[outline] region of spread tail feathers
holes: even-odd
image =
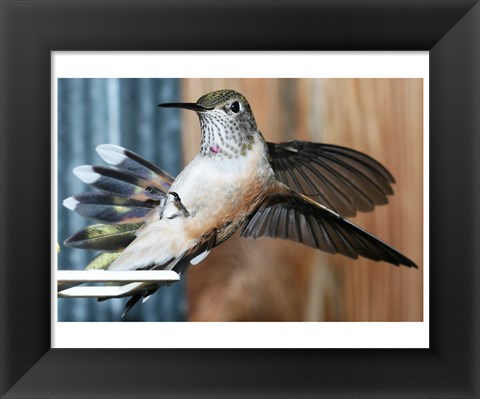
[[[98,166],[81,166],[74,169],[75,174],[81,181],[102,192],[87,192],[65,199],[63,205],[83,216],[104,223],[89,226],[75,234],[66,240],[65,244],[77,248],[110,251],[116,251],[124,249],[133,239],[136,231],[143,223],[143,219],[161,200],[175,178],[133,152],[119,146],[108,144],[97,146],[97,153],[114,168]],[[107,226],[110,224],[126,226]]]
[[[174,179],[171,175],[161,169],[157,166],[144,159],[137,154],[131,151],[119,146],[111,144],[98,145],[97,150],[98,154],[108,163],[114,166],[119,170],[122,170],[150,182],[154,186],[156,186],[164,192],[168,191]]]
[[[125,171],[101,166],[96,166],[84,165],[74,169],[74,174],[85,183],[103,192],[132,198],[145,201],[151,199],[147,188],[151,187],[154,183]]]
[[[64,200],[63,205],[69,209],[85,217],[101,222],[114,224],[137,223],[142,222],[144,218],[156,204],[150,201],[142,201],[103,193],[89,192],[70,197]]]
[[[101,224],[97,224],[91,225],[79,231],[71,236],[64,242],[66,246],[75,248],[97,250],[111,252],[116,252],[121,251],[124,249],[134,240],[136,231],[143,223],[135,223],[133,224],[121,224],[117,225]]]
[[[162,201],[174,180],[172,176],[135,153],[119,146],[108,144],[97,146],[97,152],[111,167],[85,165],[74,168],[74,174],[82,181],[98,191],[79,194],[64,200],[63,205],[81,215],[102,223],[92,224],[77,232],[64,241],[64,245],[75,248],[103,251],[88,264],[85,269],[90,270],[106,270],[121,254],[124,249],[134,240],[137,230],[143,225],[145,216]],[[151,284],[138,289],[140,290],[127,302],[122,319],[140,298],[146,298],[157,290],[160,286]]]

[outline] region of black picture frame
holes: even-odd
[[[0,107],[1,217],[0,221],[1,299],[1,397],[210,397],[479,397],[479,192],[480,6],[478,0],[414,1],[365,0],[327,1],[133,1],[1,1],[1,88]],[[394,51],[409,50],[430,51],[430,350],[208,350],[50,349],[50,328],[51,152],[51,51],[80,51],[215,50]]]

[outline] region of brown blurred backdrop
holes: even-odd
[[[422,321],[423,314],[423,79],[183,79],[182,84],[182,101],[191,102],[210,91],[227,88],[239,91],[248,99],[260,129],[266,140],[277,142],[299,139],[347,146],[366,153],[384,164],[396,178],[395,194],[389,198],[389,205],[374,208],[373,212],[360,214],[352,220],[407,255],[419,266],[418,270],[363,259],[353,260],[340,255],[332,256],[290,241],[269,239],[247,240],[236,235],[215,249],[200,265],[191,267],[187,275],[188,320],[195,321]],[[184,111],[183,116],[184,161],[189,162],[198,151],[200,139],[198,118],[193,112]]]

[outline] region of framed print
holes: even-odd
[[[2,2],[1,113],[1,397],[322,397],[322,396],[478,397],[478,285],[479,6],[477,1],[446,1],[441,3],[347,1],[338,3],[315,1],[297,3],[260,1],[255,4],[232,1],[222,3],[180,1]],[[385,345],[318,345],[314,341],[327,340],[321,330],[312,330],[309,342],[300,330],[281,331],[283,323],[273,323],[265,317],[270,330],[261,331],[249,328],[256,323],[220,323],[224,331],[212,329],[211,323],[174,323],[205,331],[169,330],[168,326],[178,316],[170,315],[167,323],[109,323],[106,332],[82,330],[81,322],[67,318],[61,319],[63,332],[53,324],[58,321],[55,268],[52,269],[52,250],[60,238],[56,231],[57,167],[72,178],[70,163],[57,159],[55,150],[65,143],[56,142],[62,123],[77,135],[103,116],[123,112],[110,120],[131,119],[115,102],[87,106],[85,100],[97,87],[84,79],[101,79],[98,92],[116,96],[123,79],[130,79],[129,99],[138,87],[159,87],[158,79],[190,78],[170,82],[160,102],[194,102],[203,94],[198,91],[219,86],[214,80],[229,68],[223,78],[265,79],[251,83],[241,80],[227,82],[249,98],[249,88],[275,87],[292,93],[313,93],[321,85],[323,93],[342,93],[343,101],[324,95],[324,114],[336,115],[335,125],[354,129],[343,115],[350,115],[344,103],[358,99],[365,112],[373,109],[389,132],[398,133],[410,117],[427,123],[409,124],[409,131],[428,131],[417,151],[398,140],[367,148],[391,169],[408,162],[411,168],[399,180],[390,206],[403,216],[395,227],[386,216],[371,226],[382,226],[397,247],[427,236],[426,246],[406,251],[419,267],[421,279],[412,274],[400,278],[401,283],[384,286],[385,296],[378,297],[378,284],[387,280],[369,280],[366,272],[362,290],[373,298],[386,298],[391,289],[407,288],[417,311],[398,305],[394,322],[411,329],[409,333],[423,338],[422,345],[405,345],[385,326]],[[340,62],[333,63],[339,78],[375,79],[367,84],[357,81],[334,82],[335,72],[328,76],[310,72],[305,75],[288,74],[288,63],[294,60],[297,71],[308,65],[321,69],[313,60],[332,51],[332,57],[355,57],[357,73],[350,77],[341,73]],[[361,55],[390,54],[394,58],[407,51],[413,57],[427,56],[428,74],[408,74],[408,65],[397,62],[398,74],[383,68],[379,57],[374,75],[362,74]],[[128,56],[142,53],[173,55],[171,59],[162,59],[163,64],[147,58],[134,71],[174,63],[171,59],[181,59],[170,76],[127,71]],[[269,111],[274,121],[282,118],[282,109],[269,107],[276,97],[266,90],[262,102],[252,96],[252,109],[259,122],[269,125],[256,109]],[[345,330],[346,342],[375,341],[379,330]],[[57,152],[66,159],[79,153],[78,142],[90,152],[90,159],[81,160],[91,164],[98,135],[91,143],[80,137],[70,152]],[[172,345],[152,346],[147,340],[145,331],[152,326],[164,326],[154,332]],[[271,67],[283,72],[265,74],[257,57],[285,57]],[[386,319],[378,309],[362,320],[350,313],[347,321],[373,321],[370,327]],[[282,103],[283,109],[298,109],[297,103],[315,96],[277,96],[289,100]],[[115,136],[120,130],[113,124],[102,126],[113,144],[128,145]],[[55,59],[55,54],[70,54],[72,75]],[[385,115],[380,109],[389,109],[385,99],[395,98],[403,112],[399,117],[393,108]],[[406,235],[395,233],[414,221],[420,227]],[[368,100],[375,89],[382,93],[390,86],[389,96]],[[112,54],[114,62],[106,62],[103,69],[95,58]],[[199,133],[198,121],[183,119],[191,131]],[[268,345],[268,342],[296,340],[304,344]],[[301,114],[303,123],[315,123],[312,112]],[[178,157],[172,160],[172,174],[182,167]],[[346,290],[352,303],[365,300]],[[415,164],[428,170],[428,174],[415,173]],[[298,126],[288,121],[286,132],[296,131]],[[417,207],[420,192],[428,207]],[[178,123],[179,113],[162,121]],[[429,101],[413,104],[419,93]],[[310,327],[327,323],[293,323]],[[201,287],[187,286],[193,296]],[[418,117],[428,104],[428,117]],[[202,309],[188,309],[200,318]],[[69,92],[81,100],[57,94]],[[150,79],[150,85],[131,79]],[[413,213],[405,203],[417,205]],[[80,341],[90,334],[88,345]],[[415,326],[427,327],[416,334]]]

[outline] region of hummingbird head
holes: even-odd
[[[159,104],[163,107],[174,107],[187,109],[196,111],[200,121],[202,138],[200,151],[202,155],[211,157],[216,156],[223,156],[230,158],[241,156],[245,156],[252,147],[257,137],[262,136],[259,132],[252,112],[249,103],[243,95],[233,90],[219,90],[204,95],[198,99],[196,103],[177,103]]]

